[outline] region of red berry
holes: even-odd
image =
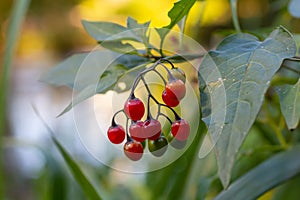
[[[188,123],[188,122],[183,119],[179,119],[181,120],[176,120],[176,121],[172,123],[171,130],[172,133],[175,138],[180,141],[185,141],[188,137],[190,133],[190,127]]]
[[[180,100],[185,96],[186,90],[184,82],[179,79],[174,79],[176,80],[172,80],[166,84],[166,89],[165,89],[167,94],[172,93],[173,93],[174,97],[175,95],[179,101]]]
[[[123,127],[119,125],[115,125],[117,126],[112,126],[108,129],[107,134],[110,141],[115,144],[119,144],[123,142],[125,138],[125,132]]]
[[[179,103],[179,102],[177,98],[172,92],[170,93],[168,93],[164,90],[162,94],[162,98],[165,104],[170,107],[175,107],[180,104]]]
[[[140,120],[143,117],[145,110],[143,102],[140,99],[136,98],[130,98],[125,102],[124,109],[124,110],[127,116],[134,121]]]
[[[159,121],[154,119],[147,119],[144,123],[144,134],[147,138],[151,140],[155,140],[159,138],[161,134],[161,125]]]
[[[140,121],[135,121],[137,122],[133,122],[130,126],[129,129],[130,135],[133,139],[137,141],[142,142],[147,138],[144,133],[143,128],[144,130],[143,124],[144,126],[144,122]]]
[[[130,159],[134,161],[136,161],[140,159],[141,159],[141,158],[143,154],[143,146],[140,142],[136,141],[130,141],[126,142],[123,149],[124,149],[124,152],[126,156]]]

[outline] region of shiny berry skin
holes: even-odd
[[[123,142],[125,138],[125,131],[123,127],[119,125],[115,125],[117,126],[112,126],[108,129],[107,134],[110,141],[114,144],[119,144]]]
[[[179,79],[185,83],[186,81],[186,76],[184,72],[184,71],[179,68],[172,68],[170,71],[171,74],[174,78]],[[172,79],[169,75],[168,73],[168,80],[171,80]]]
[[[164,90],[162,94],[162,98],[165,104],[170,107],[177,107],[175,106],[179,105],[179,102],[176,96],[172,93],[168,93]]]
[[[131,138],[137,141],[142,142],[147,138],[145,135],[143,129],[144,131],[144,122],[139,120],[139,121],[134,122],[130,125],[129,130],[129,131]]]
[[[155,140],[159,138],[161,134],[161,125],[159,121],[154,119],[147,119],[144,123],[144,130],[143,130],[146,137],[151,140]]]
[[[168,147],[168,143],[167,139],[163,136],[160,137],[156,140],[148,140],[148,148],[151,154],[153,154],[155,156],[159,157],[163,155],[166,151]]]
[[[123,149],[124,149],[124,152],[127,157],[133,161],[137,161],[141,159],[143,155],[143,146],[140,142],[132,140],[127,142],[126,142]]]
[[[134,121],[140,120],[143,116],[145,112],[145,108],[143,103],[140,99],[133,97],[135,98],[130,98],[125,102],[124,107],[124,111],[128,117]]]
[[[190,127],[188,123],[188,122],[183,119],[179,119],[172,123],[171,130],[171,132],[176,139],[180,141],[184,141],[187,140],[188,137],[190,133]]]
[[[186,92],[186,90],[184,82],[179,79],[174,79],[176,80],[172,80],[166,84],[166,86],[165,90],[167,94],[169,94],[173,93],[173,95],[175,95],[178,100],[180,100],[185,96]]]

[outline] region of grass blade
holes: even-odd
[[[28,8],[30,0],[24,0],[20,1],[16,0],[15,1],[12,12],[10,18],[10,20],[6,34],[7,38],[6,39],[6,43],[3,60],[2,74],[0,78],[1,81],[0,86],[0,145],[2,146],[3,141],[2,140],[3,135],[5,132],[6,127],[5,126],[7,120],[6,117],[6,110],[7,106],[6,103],[8,83],[8,79],[10,75],[10,68],[15,50],[18,36],[19,36],[21,25]],[[4,193],[4,188],[2,172],[2,161],[0,161],[0,200]],[[3,154],[0,152],[1,156]]]
[[[88,199],[95,200],[100,200],[102,199],[95,188],[80,168],[78,164],[75,162],[71,156],[65,149],[61,144],[55,137],[54,131],[53,131],[43,119],[38,111],[34,105],[32,105],[34,111],[43,124],[51,134],[52,141],[53,141],[60,153],[63,157],[67,165],[71,172],[71,173],[77,182],[78,183]]]
[[[238,200],[250,200],[255,199],[267,191],[287,180],[296,175],[300,173],[300,161],[299,157],[300,153],[300,145],[296,145],[289,150],[278,154],[269,159],[253,169],[233,183],[229,188],[218,195],[214,200],[229,200],[233,199]]]

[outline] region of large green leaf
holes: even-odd
[[[92,84],[97,83],[99,79],[99,75],[104,72],[107,67],[110,63],[118,58],[121,55],[119,54],[108,51],[100,51],[96,50],[98,51],[94,51],[87,53],[83,53],[75,54],[69,57],[65,60],[49,70],[47,73],[42,76],[40,80],[47,83],[57,86],[67,86],[76,90],[81,90]]]
[[[128,54],[138,54],[138,51],[134,46],[129,43],[118,41],[105,41],[101,43],[101,46],[107,49],[109,49],[116,52]]]
[[[140,38],[136,36],[133,32],[129,30],[125,27],[115,23],[99,21],[98,22],[94,22],[84,21],[83,19],[82,23],[85,29],[93,38],[99,42],[106,41],[113,41],[130,40],[135,41],[142,42]]]
[[[287,180],[296,175],[300,173],[300,161],[299,157],[300,153],[300,146],[297,145],[286,151],[278,154],[269,159],[253,169],[243,176],[237,180],[226,190],[220,193],[214,200],[251,200],[255,199],[267,191]]]
[[[138,75],[138,73],[144,69],[148,63],[144,63],[134,68],[130,69],[127,68],[122,65],[112,65],[104,72],[100,78],[99,82],[95,82],[94,84],[89,85],[73,97],[72,101],[68,105],[58,116],[60,116],[69,111],[75,106],[81,102],[93,96],[98,93],[98,94],[107,92],[109,90],[113,90],[117,92],[123,92],[130,89],[136,76]],[[117,85],[116,85],[119,81],[123,83],[125,87],[117,87]]]
[[[288,200],[294,200],[300,197],[300,192],[299,188],[300,182],[300,174],[298,175],[292,179],[288,181],[284,184],[279,187],[274,191],[272,200],[283,200],[281,199]]]
[[[116,53],[109,51],[96,50],[88,53],[83,53],[75,54],[69,57],[65,60],[56,66],[52,68],[39,79],[42,81],[51,84],[55,86],[67,86],[74,89],[79,91],[84,89],[90,85],[93,85],[98,82],[101,75],[106,69],[107,71],[108,66],[119,65],[119,64],[125,66],[129,69],[141,64],[149,61],[148,59],[139,56],[126,54],[124,55]]]
[[[294,56],[296,51],[295,43],[290,33],[280,26],[270,34],[270,36],[261,42],[254,36],[247,34],[237,34],[229,36],[223,40],[216,50],[210,52],[204,59],[199,69],[200,75],[200,83],[201,97],[206,97],[201,100],[203,115],[203,119],[207,125],[212,141],[212,145],[216,144],[215,149],[218,165],[218,172],[224,187],[228,186],[230,180],[232,168],[235,160],[235,156],[238,150],[254,121],[262,104],[265,93],[273,76],[278,69],[285,58]]]
[[[145,46],[145,47],[149,47],[149,38],[147,34],[148,29],[150,24],[150,21],[145,23],[139,23],[134,19],[130,17],[128,17],[127,22],[127,29],[133,32],[137,37],[141,38]]]
[[[189,12],[189,11],[196,1],[197,0],[182,0],[177,2],[175,2],[173,7],[168,13],[168,15],[171,20],[171,21],[168,25],[163,27],[164,28],[157,29],[158,34],[159,33],[161,40],[164,40],[165,37],[172,28],[178,23],[179,23],[182,18],[186,16]]]
[[[286,123],[289,129],[291,129],[291,130],[296,128],[299,122],[300,116],[300,78],[297,83],[294,85],[286,85],[278,86],[277,88],[277,92],[279,96],[280,100],[280,104],[281,110],[285,118]]]
[[[134,55],[124,54],[123,55],[109,51],[97,51],[99,50],[88,53],[75,54],[53,68],[47,73],[41,77],[41,81],[57,86],[67,86],[79,92],[78,94],[74,96],[72,103],[70,103],[60,115],[64,114],[74,106],[97,93],[104,93],[111,89],[114,89],[118,92],[124,92],[124,90],[128,90],[138,72],[144,68],[149,63],[149,59]],[[124,83],[126,87],[121,89],[115,86],[119,79]]]

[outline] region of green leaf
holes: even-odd
[[[72,55],[59,64],[52,68],[44,74],[42,76],[39,80],[55,86],[67,86],[71,88],[75,87],[74,86],[74,81],[81,64],[88,55],[88,53],[82,53],[80,54]]]
[[[118,58],[121,55],[110,51],[91,51],[93,52],[76,54],[69,57],[50,70],[39,79],[42,81],[51,84],[55,86],[67,86],[76,90],[81,90],[85,88],[89,85],[97,83],[99,79],[99,74],[104,73],[105,69],[110,63]]]
[[[90,85],[94,85],[98,82],[101,75],[106,69],[110,65],[114,65],[120,64],[126,66],[128,69],[149,61],[149,59],[134,55],[124,55],[116,53],[109,51],[101,51],[98,50],[87,53],[82,53],[73,55],[69,57],[65,60],[56,66],[52,68],[40,78],[40,80],[49,84],[56,86],[67,86],[74,89],[79,91],[84,89]]]
[[[264,96],[272,78],[281,65],[283,59],[294,56],[296,51],[295,43],[290,33],[281,26],[271,33],[269,37],[265,40],[261,42],[254,36],[247,34],[238,34],[232,35],[224,39],[215,51],[210,51],[208,55],[203,60],[199,68],[200,73],[199,78],[203,119],[207,125],[212,141],[212,145],[216,144],[215,150],[218,166],[218,172],[223,185],[226,189],[229,183],[231,175],[231,171],[234,163],[236,154],[253,123],[263,102]]]
[[[148,38],[147,33],[150,23],[150,21],[145,23],[140,24],[134,19],[130,17],[128,17],[127,22],[127,29],[129,30],[138,37],[141,38],[145,46],[145,47],[149,47],[149,36]]]
[[[173,55],[165,58],[169,60],[173,63],[180,63],[190,61],[196,59],[198,59],[204,56],[205,55],[197,54],[184,54],[186,55],[182,54],[183,55],[175,54],[177,55]]]
[[[111,89],[113,89],[118,92],[123,92],[128,89],[131,85],[138,72],[144,68],[150,61],[149,59],[134,55],[126,54],[120,54],[109,51],[100,51],[98,50],[87,53],[76,54],[66,59],[66,60],[59,64],[41,77],[41,81],[57,86],[67,86],[79,92],[73,99],[72,103],[69,104],[59,116],[67,112],[74,106],[97,93],[104,93]],[[124,83],[126,87],[120,89],[114,85],[120,80]],[[107,75],[101,78],[103,74]]]
[[[113,85],[118,78],[128,70],[129,69],[122,65],[115,65],[111,66],[101,75],[98,88],[97,90],[100,92],[106,91],[106,88],[108,88]]]
[[[208,177],[202,176],[204,177],[201,177],[198,184],[198,188],[197,192],[196,197],[197,200],[205,200],[205,198],[213,181],[214,181],[214,178],[212,177]]]
[[[288,9],[290,13],[293,17],[300,18],[300,1],[298,0],[291,0],[288,6]]]
[[[117,92],[123,92],[129,89],[132,85],[134,80],[138,73],[144,69],[148,63],[144,63],[142,64],[129,70],[125,67],[121,65],[111,65],[102,75],[99,82],[96,83],[88,86],[82,90],[76,95],[73,97],[72,101],[58,116],[58,117],[64,114],[69,111],[75,106],[81,102],[93,96],[98,93],[102,93],[103,94],[109,90],[113,90]],[[116,87],[117,82],[124,84],[124,88]]]
[[[179,23],[182,18],[187,15],[189,11],[196,1],[197,0],[183,0],[176,2],[173,7],[168,13],[168,15],[171,20],[171,21],[169,24],[169,25],[162,27],[164,28],[156,29],[158,33],[160,36],[161,40],[164,40],[165,37],[169,31],[171,29],[178,23]]]
[[[288,200],[293,200],[297,199],[300,195],[299,184],[300,186],[300,174],[298,175],[292,179],[288,181],[284,184],[282,185],[274,191],[274,194],[272,200],[283,200],[281,199]]]
[[[101,43],[101,46],[107,49],[109,49],[116,52],[128,54],[138,54],[138,52],[136,48],[130,44],[129,43],[125,43],[120,41],[105,41]]]
[[[226,190],[220,193],[214,200],[233,200],[231,199],[240,200],[248,200],[257,199],[261,195],[267,191],[296,175],[300,173],[300,161],[299,157],[300,153],[300,146],[296,145],[289,150],[278,154],[269,159],[253,169],[243,176],[237,180]]]
[[[98,21],[100,22],[91,22],[83,20],[82,23],[86,31],[96,40],[100,43],[100,42],[105,41],[113,41],[130,40],[140,42],[142,42],[139,37],[138,37],[130,31],[125,27],[115,23]]]
[[[285,119],[288,128],[292,130],[296,128],[298,125],[300,117],[300,78],[297,83],[294,85],[286,85],[278,86],[276,90],[279,96],[281,110]]]

